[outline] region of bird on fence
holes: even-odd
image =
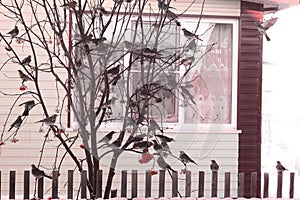
[[[180,159],[183,163],[185,165],[190,162],[195,164],[198,165],[195,161],[188,156],[184,151],[180,151],[179,159],[180,157]]]
[[[33,81],[33,80],[30,76],[26,75],[23,71],[22,73],[22,70],[17,70],[19,74],[20,79],[21,77],[22,83],[23,84],[25,83],[23,82],[29,81]]]
[[[277,163],[276,167],[277,171],[281,173],[282,172],[286,170],[287,170],[281,163],[280,161],[277,161]]]
[[[184,28],[182,28],[182,29],[184,36],[190,40],[194,40],[197,39],[201,41],[203,40],[199,38],[199,36],[191,32]]]
[[[38,122],[42,122],[49,126],[54,125],[57,117],[59,115],[56,114],[54,114],[49,117],[47,117],[43,119],[36,122],[37,123]]]
[[[164,170],[168,169],[172,171],[173,172],[177,172],[175,170],[171,168],[171,166],[167,163],[166,162],[162,156],[158,156],[157,160],[156,160],[160,168],[164,169]]]
[[[29,55],[23,59],[20,64],[23,65],[29,65],[31,61],[31,55]]]
[[[7,34],[8,34],[13,38],[14,38],[19,34],[19,30],[17,26],[15,26],[14,29],[10,30]]]
[[[16,128],[18,130],[20,127],[23,121],[22,116],[18,116],[16,120],[12,123],[10,129],[9,127],[8,132],[13,128]]]
[[[260,34],[264,35],[268,42],[269,41],[271,40],[266,31],[275,24],[278,19],[279,18],[272,18],[270,19],[265,21],[260,23],[261,22],[255,22],[256,25],[258,30],[260,33]]]
[[[219,170],[219,166],[215,160],[211,160],[210,169],[214,172],[218,171]]]
[[[31,100],[24,102],[18,105],[20,106],[24,105],[25,106],[22,116],[28,116],[29,115],[29,111],[36,105],[34,100]]]
[[[52,177],[46,174],[45,173],[45,172],[39,169],[33,164],[30,166],[32,167],[31,171],[32,175],[38,179],[44,177],[48,177],[46,178],[52,179]]]

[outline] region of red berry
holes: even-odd
[[[151,173],[151,175],[154,175],[158,174],[158,171],[156,171],[152,170]]]
[[[85,147],[82,143],[80,146],[81,149],[85,149]]]
[[[23,85],[21,85],[19,89],[21,91],[27,90],[25,89],[27,88]]]

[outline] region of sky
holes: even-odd
[[[272,14],[266,15],[265,20],[274,17],[278,17],[276,24],[268,30],[268,34],[271,39],[269,42],[264,39],[263,60],[263,102],[262,111],[263,115],[262,128],[262,171],[267,171],[276,174],[275,164],[279,159],[285,167],[289,169],[289,172],[295,172],[299,189],[300,179],[300,149],[299,145],[300,137],[300,52],[300,6],[295,6]],[[284,177],[287,183],[289,180],[288,171]],[[298,199],[300,196],[300,192],[298,189],[297,193]],[[286,195],[289,193],[285,191]]]

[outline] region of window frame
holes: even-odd
[[[237,128],[237,110],[238,88],[238,44],[239,26],[238,19],[234,18],[207,17],[201,18],[201,23],[210,22],[217,23],[232,24],[232,61],[231,96],[231,118],[230,123],[226,124],[199,124],[184,123],[184,107],[178,106],[178,122],[174,123],[163,123],[163,127],[169,127],[164,131],[169,132],[196,132],[194,131],[203,132],[213,132],[217,131],[228,132],[238,131]],[[99,130],[99,131],[118,130],[122,129],[122,122],[114,122],[110,124],[103,124]],[[181,28],[186,27],[185,25],[191,22],[196,24],[199,19],[193,16],[189,16],[181,15],[180,18]],[[70,125],[72,129],[79,127],[74,118],[72,110],[70,110]],[[154,17],[145,16],[145,21],[154,21]],[[126,34],[124,39],[130,39],[131,34]],[[124,56],[124,63],[126,66],[126,59],[128,59],[129,55]],[[131,23],[138,18],[133,16],[130,23]],[[182,33],[180,33],[179,39],[180,41],[182,37]],[[72,23],[72,27],[76,26],[76,23]],[[72,37],[75,33],[71,31]],[[183,73],[182,72],[181,68],[179,73]]]

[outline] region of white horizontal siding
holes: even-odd
[[[220,165],[220,169],[219,188],[221,189],[219,195],[223,195],[222,187],[223,189],[224,172],[232,172],[232,190],[236,189],[238,165],[238,134],[235,132],[221,133],[198,133],[194,134],[188,133],[175,133],[169,132],[168,135],[176,139],[175,143],[170,144],[173,153],[178,157],[179,150],[183,150],[191,156],[200,166],[189,164],[188,169],[192,171],[192,191],[198,189],[198,171],[204,171],[208,174],[205,178],[205,195],[209,197],[210,181],[210,168],[209,170],[210,159],[216,159]],[[1,187],[3,196],[8,193],[8,180],[9,170],[16,170],[17,174],[17,179],[16,194],[22,194],[23,183],[23,174],[24,170],[29,170],[32,163],[38,163],[41,152],[40,153],[46,132],[39,132],[41,123],[34,123],[44,117],[40,105],[37,105],[34,109],[30,111],[30,115],[26,120],[26,124],[21,127],[17,136],[19,140],[16,144],[9,141],[1,148],[0,161],[0,169],[2,173]],[[139,157],[134,154],[124,153],[119,160],[113,188],[118,188],[120,192],[120,174],[121,170],[128,170],[128,183],[131,181],[131,170],[135,169],[139,170],[139,179],[141,183],[138,188],[138,195],[144,196],[144,171],[152,167],[152,162],[146,165],[142,165],[138,163]],[[21,82],[18,76],[17,70],[22,68],[19,64],[9,61],[7,65],[1,70],[0,77],[0,90],[7,94],[19,94],[23,92],[19,90]],[[204,8],[204,15],[226,16],[239,16],[240,12],[240,0],[227,0],[225,4],[223,0],[206,0]],[[42,94],[48,107],[48,111],[50,115],[54,113],[57,105],[57,92],[55,86],[55,81],[53,77],[46,73],[42,73],[39,78]],[[7,131],[11,123],[15,120],[18,115],[22,113],[24,108],[16,106],[12,111],[12,114],[8,120],[7,115],[11,110],[11,106],[17,96],[0,95],[0,122],[3,126],[6,120],[7,122],[6,126],[1,127],[5,136],[10,135]],[[58,142],[51,133],[49,138],[53,140],[46,143],[41,164],[46,172],[50,173],[54,163]],[[67,155],[63,165],[59,182],[61,194],[65,194],[66,189],[62,186],[66,183],[67,169],[74,169],[74,163]],[[21,59],[32,54],[30,47],[25,45],[19,44],[13,41],[13,45],[17,47],[16,50]],[[0,32],[4,34],[13,28],[14,23],[0,15],[0,21],[1,23]],[[176,8],[175,13],[182,13],[191,1],[176,0],[170,4]],[[202,1],[197,0],[185,14],[199,15],[201,9]],[[80,143],[80,139],[72,148],[79,159],[84,158],[83,150],[79,148]],[[105,182],[110,159],[106,157],[101,162],[101,167],[104,171],[104,182]],[[175,159],[169,158],[166,160],[171,163],[173,168],[180,171],[184,166]],[[38,59],[39,64],[47,62],[47,56],[44,51],[37,51]],[[5,45],[1,41],[0,45],[1,67],[7,57],[6,52],[3,50]],[[154,193],[154,197],[157,197],[158,184],[158,175],[154,175],[152,179]],[[171,179],[167,175],[166,180],[166,196],[171,196]],[[17,103],[17,105],[32,98],[28,96],[23,96]],[[66,126],[66,111],[64,107],[63,112],[62,126]],[[31,19],[31,12],[25,9],[24,13],[27,20]],[[32,82],[26,82],[29,91],[35,88]],[[51,184],[47,179],[45,182],[45,191],[51,187]],[[157,0],[150,0],[151,5],[155,9],[157,5]],[[75,183],[79,183],[79,175],[77,171],[74,177]],[[61,87],[59,87],[59,96],[62,100],[64,93]],[[59,161],[64,152],[61,146],[58,156]],[[31,175],[31,191],[33,191],[34,183],[34,179]],[[184,193],[184,188],[180,183],[179,187],[182,193]],[[75,135],[77,133],[71,132],[66,132],[71,135]],[[155,164],[154,170],[160,170]],[[185,175],[179,174],[180,178],[184,178]],[[66,78],[66,74],[59,74]],[[44,126],[44,130],[46,131],[48,127]],[[197,195],[194,191],[192,197]],[[132,187],[128,184],[128,190]],[[25,31],[19,27],[21,32]],[[107,5],[108,10],[111,6]],[[236,195],[233,191],[232,195]]]

